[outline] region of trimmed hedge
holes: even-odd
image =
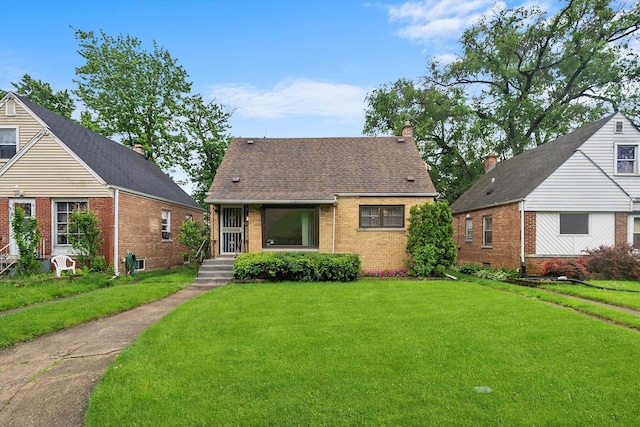
[[[260,279],[274,281],[337,281],[344,282],[356,280],[360,271],[361,262],[358,255],[346,254],[324,254],[313,252],[259,252],[255,253],[244,253],[236,257],[233,268],[234,275],[237,279],[246,280]]]

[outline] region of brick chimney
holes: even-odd
[[[489,153],[486,158],[485,161],[485,174],[493,169],[494,169],[497,163],[497,159],[495,154],[493,153]]]
[[[409,121],[405,121],[404,125],[402,129],[402,137],[411,138],[415,137],[414,136],[414,128]]]
[[[146,155],[146,153],[142,144],[136,143],[132,148],[132,150],[144,156]]]

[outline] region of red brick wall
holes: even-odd
[[[9,199],[4,197],[0,199],[0,249],[9,243],[9,231],[10,227],[9,222],[10,222],[9,215]]]
[[[485,265],[495,268],[520,268],[520,243],[521,239],[520,232],[520,213],[517,203],[487,209],[479,210],[468,213],[473,222],[472,241],[465,241],[465,231],[467,213],[459,214],[454,216],[454,241],[458,250],[457,265],[470,264]],[[493,242],[491,247],[483,247],[483,216],[492,215],[493,229]],[[535,215],[534,217],[533,231],[535,236]]]
[[[615,213],[615,239],[614,241],[616,246],[623,245],[628,243],[628,223],[629,213]]]
[[[120,192],[119,205],[119,272],[124,271],[122,260],[129,251],[135,254],[138,259],[145,259],[145,266],[147,270],[158,269],[183,264],[183,259],[180,253],[185,251],[184,246],[178,243],[176,239],[181,225],[188,215],[192,215],[194,220],[203,222],[203,212],[167,202],[154,200],[138,196]],[[163,209],[171,212],[171,240],[163,240],[161,233]]]

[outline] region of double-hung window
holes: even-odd
[[[633,221],[633,247],[637,249],[640,249],[640,217],[635,217]]]
[[[0,130],[0,159],[10,159],[16,154],[17,150],[17,129],[14,127],[2,127]]]
[[[360,228],[404,228],[404,205],[361,205],[359,209],[359,224]]]
[[[69,228],[70,215],[75,211],[82,212],[87,212],[87,201],[55,201],[54,203],[55,219],[54,217],[55,225],[54,229],[55,231],[55,239],[56,245],[70,245],[69,239],[69,235],[79,236],[79,230]]]
[[[638,174],[638,145],[624,145],[620,144],[616,146],[616,174]]]
[[[473,231],[473,223],[472,218],[466,218],[466,220],[465,241],[470,242],[472,241]]]
[[[162,210],[162,215],[161,220],[162,218],[161,227],[161,236],[162,240],[171,240],[171,211],[166,210]]]
[[[483,219],[483,246],[488,247],[492,247],[492,230],[493,232],[492,216],[484,216]]]

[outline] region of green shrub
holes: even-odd
[[[235,260],[233,270],[235,277],[242,280],[252,280],[256,279],[276,281],[353,281],[357,279],[360,268],[360,260],[357,255],[343,254],[326,254],[303,252],[260,252],[240,254]]]
[[[625,244],[616,246],[605,246],[603,245],[596,249],[587,251],[588,256],[584,257],[580,259],[590,273],[596,274],[600,277],[607,280],[615,279],[620,280],[640,280],[640,254],[631,245]]]
[[[37,248],[40,238],[40,232],[36,218],[27,215],[25,211],[20,207],[16,206],[12,214],[11,223],[12,230],[15,241],[18,248],[19,255],[19,259],[17,263],[17,271],[19,275],[28,276],[36,274],[40,268],[40,264],[37,258]]]
[[[457,254],[453,238],[452,214],[447,202],[435,202],[412,206],[410,212],[406,251],[412,257],[407,266],[411,274],[419,276],[443,276],[446,269],[451,267],[455,262]]]
[[[541,272],[543,276],[549,276],[556,277],[565,276],[573,279],[582,280],[586,278],[587,274],[587,270],[580,260],[572,259],[565,259],[559,258],[550,260],[544,262]]]

